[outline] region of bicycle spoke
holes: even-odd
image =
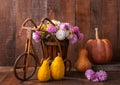
[[[23,71],[24,69],[24,79],[26,79],[26,68],[24,67]]]

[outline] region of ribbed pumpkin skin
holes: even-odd
[[[105,64],[111,61],[112,57],[112,46],[109,40],[107,39],[94,39],[96,40],[91,39],[89,40],[88,40],[86,44],[86,48],[88,51],[90,60],[94,63],[97,64]]]

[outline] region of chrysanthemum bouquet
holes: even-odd
[[[82,34],[84,33],[81,33],[78,26],[73,26],[72,24],[68,23],[61,22],[56,20],[51,20],[54,24],[54,25],[49,22],[44,23],[41,28],[41,30],[46,31],[54,35],[54,37],[55,35],[57,39],[61,41],[67,39],[71,42],[70,43],[74,44],[75,43],[79,40],[83,40],[84,35]],[[42,39],[40,38],[46,38],[47,39],[51,37],[48,33],[46,36],[42,35],[37,31],[33,33],[33,39],[37,42],[38,42]]]

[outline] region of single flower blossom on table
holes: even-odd
[[[91,76],[91,80],[89,81],[95,82],[99,82],[98,76],[95,72],[95,74]]]
[[[95,74],[95,73],[92,69],[88,69],[87,71],[86,69],[85,75],[88,80],[91,80]]]
[[[103,81],[107,80],[107,73],[105,71],[101,70],[95,73],[99,76],[98,77],[99,81]]]

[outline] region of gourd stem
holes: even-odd
[[[51,58],[50,55],[47,59],[48,60],[52,59]]]
[[[96,39],[99,39],[98,32],[98,28],[95,28],[95,35]]]
[[[60,56],[60,53],[58,51],[58,56]]]

